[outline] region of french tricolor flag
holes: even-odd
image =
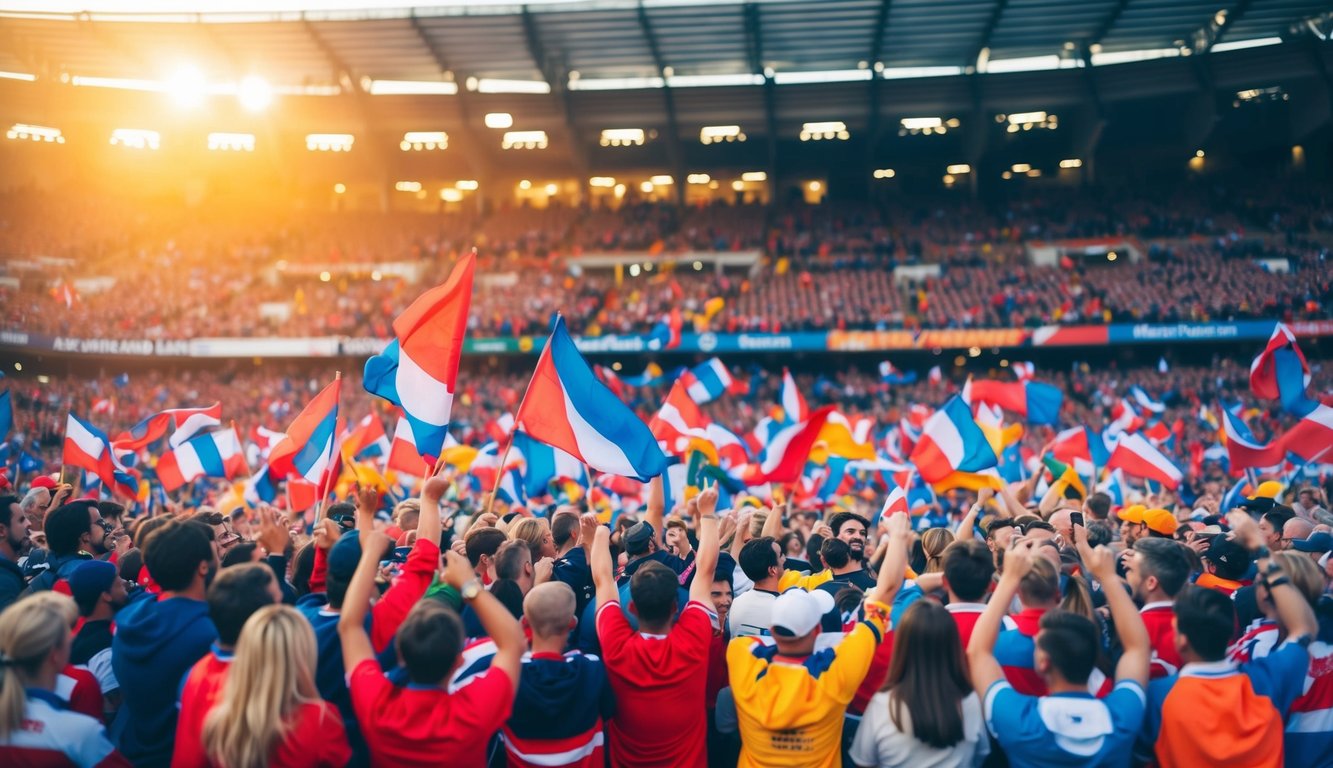
[[[1233,470],[1241,470],[1251,468],[1265,468],[1281,465],[1285,457],[1285,453],[1280,442],[1267,445],[1260,444],[1243,420],[1229,411],[1223,410],[1224,427],[1226,439],[1226,452]]]
[[[992,380],[968,381],[963,390],[962,397],[968,404],[997,406],[1023,417],[1033,424],[1053,425],[1058,423],[1059,412],[1063,403],[1063,395],[1060,389],[1052,385],[1028,379],[1015,382],[1004,382]]]
[[[784,367],[783,372],[783,378],[779,394],[779,401],[784,413],[784,418],[787,423],[799,423],[807,421],[810,417],[806,402],[799,391],[789,370]]]
[[[688,394],[696,403],[707,403],[719,397],[730,390],[734,383],[732,377],[724,364],[716,356],[684,372],[679,380],[683,383]]]
[[[168,409],[155,414],[140,422],[126,432],[120,434],[112,441],[115,447],[122,450],[139,450],[163,437],[174,425],[174,429],[167,442],[173,450],[205,430],[221,425],[221,402],[205,407]]]
[[[118,494],[130,498],[137,498],[137,483],[134,477],[115,459],[110,442],[106,434],[92,425],[77,418],[71,412],[68,416],[62,463],[77,467],[93,473],[108,487]]]
[[[1134,400],[1143,410],[1146,414],[1159,415],[1165,412],[1165,405],[1161,402],[1152,398],[1142,387],[1136,386],[1130,387],[1130,393]]]
[[[1303,392],[1311,380],[1309,366],[1297,343],[1294,333],[1284,324],[1278,323],[1265,348],[1252,362],[1250,378],[1251,389],[1257,397],[1270,400],[1279,399],[1284,389]],[[1294,364],[1290,366],[1279,366],[1280,352],[1288,353]]]
[[[382,423],[376,414],[370,413],[365,416],[349,434],[345,439],[342,446],[342,453],[354,459],[362,459],[388,456],[390,450],[390,442],[386,434]]]
[[[1333,448],[1333,407],[1318,403],[1295,424],[1276,442],[1287,452],[1294,454],[1311,463],[1321,460],[1328,461],[1328,457]]]
[[[683,455],[689,447],[690,438],[708,439],[707,428],[709,421],[699,409],[695,401],[687,392],[686,378],[682,377],[673,386],[658,412],[649,423],[650,430],[666,452],[677,455]]]
[[[205,434],[188,441],[174,450],[164,453],[158,461],[156,472],[165,490],[170,492],[201,477],[208,477],[232,479],[246,473],[247,469],[240,441],[234,429],[228,429]]]
[[[281,480],[293,475],[320,486],[337,471],[338,441],[338,412],[341,381],[339,376],[312,400],[289,426],[285,438],[272,449],[269,459],[270,473],[274,479]]]
[[[1126,474],[1150,480],[1154,480],[1173,490],[1178,487],[1183,479],[1183,474],[1176,465],[1141,434],[1130,434],[1121,437],[1106,466],[1110,469],[1123,469]]]
[[[666,467],[666,460],[647,424],[612,394],[595,376],[569,336],[562,317],[557,317],[551,337],[542,353],[527,391],[515,417],[516,427],[534,438],[568,453],[595,470],[645,481],[662,473]]]
[[[910,456],[910,461],[915,464],[920,477],[927,483],[939,482],[954,472],[974,473],[998,466],[998,459],[980,427],[976,424],[969,406],[960,396],[954,396],[926,421],[919,439]]]
[[[834,407],[830,405],[822,407],[809,414],[807,419],[783,427],[775,433],[765,447],[760,459],[760,476],[757,482],[794,483],[800,478],[814,444]]]
[[[476,254],[469,253],[454,269],[445,283],[422,294],[394,322],[395,338],[382,353],[369,359],[364,369],[364,386],[367,391],[401,407],[412,428],[418,449],[424,457],[438,457],[445,442],[457,383],[458,366],[463,347],[472,290]]]

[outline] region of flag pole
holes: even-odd
[[[498,465],[494,482],[488,498],[485,510],[487,514],[492,511],[498,491],[498,487],[502,481],[505,471],[506,462],[514,441],[514,436],[520,426],[517,421],[509,436],[505,449],[502,454]]]

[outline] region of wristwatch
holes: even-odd
[[[479,579],[474,578],[463,585],[460,590],[460,594],[464,601],[469,601],[473,600],[479,596],[483,590],[482,584]]]

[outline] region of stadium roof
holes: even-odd
[[[699,137],[704,126],[738,126],[752,141],[727,148],[729,159],[774,171],[779,142],[795,143],[807,122],[842,122],[862,163],[896,139],[902,118],[961,118],[962,130],[950,130],[948,154],[971,161],[982,153],[999,114],[1043,110],[1091,116],[1052,152],[1075,157],[1091,148],[1111,110],[1137,109],[1162,121],[1185,117],[1162,109],[1204,109],[1185,97],[1278,87],[1301,103],[1333,102],[1333,56],[1326,42],[1333,20],[1326,0],[749,0],[588,0],[517,3],[475,2],[412,7],[370,0],[187,2],[27,1],[11,0],[0,14],[0,120],[101,125],[117,109],[142,115],[153,106],[140,91],[166,90],[183,63],[196,68],[216,94],[233,93],[246,76],[261,76],[285,101],[280,129],[288,145],[306,133],[343,131],[356,134],[358,152],[374,143],[393,150],[407,131],[447,130],[451,149],[481,148],[491,169],[511,161],[481,119],[489,112],[512,112],[515,130],[545,130],[554,153],[524,153],[523,164],[579,173],[630,162],[683,173],[710,161]],[[598,145],[602,130],[643,129],[646,144],[628,152]],[[245,129],[247,117],[214,109],[212,114]],[[1293,128],[1294,138],[1327,122],[1326,115]],[[95,96],[92,80],[127,89]],[[1181,139],[1189,144],[1207,135],[1201,127]],[[105,13],[108,7],[153,13]]]

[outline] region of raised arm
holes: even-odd
[[[619,601],[619,594],[615,580],[610,547],[610,530],[604,526],[599,526],[596,531],[593,545],[590,554],[590,566],[596,592],[596,604],[599,611],[605,603]]]
[[[417,529],[417,541],[427,540],[439,546],[442,533],[442,524],[439,503],[448,489],[451,481],[444,475],[442,470],[441,474],[430,477],[423,485],[420,500],[420,511]]]
[[[790,497],[783,503],[772,506],[761,531],[761,536],[770,537],[779,541],[785,533],[784,514],[789,514],[791,506]]]
[[[663,477],[660,475],[649,480],[649,492],[643,521],[649,524],[652,529],[659,548],[664,547],[664,535],[663,524],[665,512],[665,505],[663,485]]]
[[[1024,505],[1009,487],[1008,484],[1002,484],[999,490],[999,496],[1003,503],[999,511],[1001,517],[1012,518],[1020,516],[1026,512]]]
[[[711,593],[713,574],[716,568],[719,554],[718,521],[716,514],[716,508],[718,493],[715,486],[709,486],[700,493],[698,499],[699,516],[696,523],[699,541],[699,546],[695,562],[696,568],[690,589],[689,600],[702,602],[706,605],[711,605]]]
[[[961,520],[955,535],[957,541],[973,540],[976,521],[985,505],[994,495],[994,489],[987,487],[979,490],[977,501],[971,506],[966,514]]]
[[[1024,575],[1030,570],[1035,551],[1035,541],[1020,542],[1005,553],[1003,573],[986,607],[975,626],[967,648],[967,656],[974,689],[983,700],[992,684],[1004,678],[1003,670],[994,655],[994,647],[1002,621]]]
[[[1301,593],[1291,583],[1281,567],[1271,561],[1264,547],[1262,534],[1253,519],[1244,511],[1234,511],[1228,514],[1227,519],[1237,538],[1248,551],[1261,553],[1256,563],[1258,574],[1266,580],[1267,586],[1277,611],[1279,624],[1286,631],[1287,640],[1298,640],[1312,638],[1318,634],[1318,624],[1310,606]]]
[[[1147,686],[1151,656],[1150,639],[1138,609],[1129,594],[1122,586],[1116,573],[1115,556],[1106,546],[1100,546],[1094,549],[1087,544],[1086,530],[1083,526],[1075,525],[1074,532],[1077,548],[1086,568],[1101,583],[1123,651],[1116,668],[1115,677],[1117,681],[1133,680],[1141,686]]]
[[[481,588],[470,602],[487,635],[494,641],[497,650],[490,667],[502,670],[509,678],[516,690],[519,678],[522,657],[527,647],[522,627],[503,604],[488,591]],[[476,580],[476,576],[467,558],[449,550],[445,555],[444,581],[464,595],[464,585]]]
[[[907,564],[907,549],[911,531],[911,522],[908,514],[895,514],[890,516],[887,524],[888,534],[887,550],[880,568],[876,585],[868,594],[867,599],[887,604],[891,603],[903,583]]]
[[[362,661],[373,658],[374,654],[370,638],[365,628],[365,621],[374,589],[376,575],[382,555],[393,542],[381,531],[361,531],[361,557],[345,595],[338,624],[345,669],[351,671]]]

